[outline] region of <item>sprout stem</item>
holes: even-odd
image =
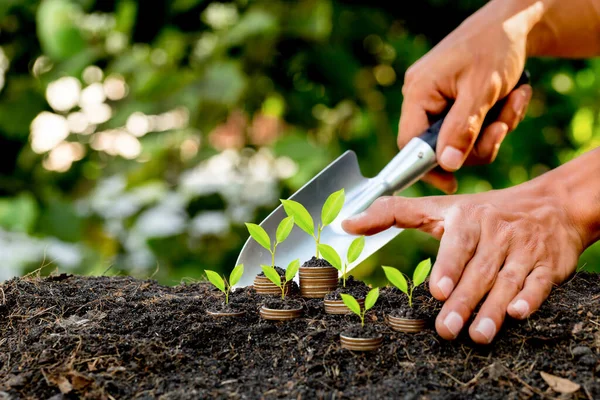
[[[410,293],[408,297],[409,297],[409,305],[412,309],[412,298],[414,287],[412,284],[411,287]]]
[[[275,250],[277,245],[275,245],[272,252],[271,251],[272,265],[270,266],[275,267]]]
[[[317,228],[317,232],[318,232],[316,240],[316,258],[319,258],[319,254],[318,245],[320,244],[320,240],[322,228],[321,224],[319,224]]]

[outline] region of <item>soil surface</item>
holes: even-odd
[[[270,309],[287,310],[296,310],[303,307],[303,303],[296,300],[290,300],[287,296],[285,300],[280,298],[266,301],[263,303],[265,307]]]
[[[363,282],[355,279],[351,276],[346,279],[346,286],[342,287],[343,283],[341,279],[339,282],[339,286],[336,290],[329,293],[325,295],[325,299],[330,300],[342,300],[341,294],[347,294],[351,295],[356,299],[364,299],[368,293],[371,288]]]
[[[301,266],[305,268],[314,267],[329,267],[333,268],[333,267],[329,262],[324,259],[313,256],[310,260],[307,261]]]
[[[420,319],[435,318],[443,304],[432,297],[426,284],[415,287],[412,296],[412,308],[408,302],[408,296],[397,288],[393,287],[380,288],[380,298],[385,307],[392,309],[391,316],[410,319]]]
[[[376,338],[382,336],[381,330],[379,326],[367,323],[366,322],[364,327],[359,324],[351,325],[346,328],[341,332],[344,336],[354,338]]]
[[[383,346],[376,351],[363,353],[341,349],[338,334],[361,322],[357,315],[329,315],[324,313],[322,299],[293,298],[303,303],[303,316],[291,321],[269,321],[259,318],[259,306],[274,297],[259,296],[249,287],[231,293],[231,301],[248,312],[240,318],[213,318],[206,313],[206,309],[223,302],[223,294],[210,284],[196,283],[167,287],[150,280],[139,280],[128,277],[88,277],[61,275],[45,278],[14,279],[0,284],[0,399],[205,399],[531,399],[553,398],[600,399],[600,288],[598,276],[581,273],[554,290],[538,312],[526,321],[507,320],[495,342],[487,347],[474,345],[465,330],[456,341],[444,341],[429,327],[417,334],[395,332],[386,325],[384,316],[392,311],[394,290],[382,289],[378,303],[366,313],[365,325],[383,333]],[[566,379],[574,384],[554,383],[552,376]]]

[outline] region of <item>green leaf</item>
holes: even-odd
[[[353,241],[349,247],[347,254],[347,257],[348,263],[352,263],[358,259],[364,248],[365,244],[365,238],[364,236],[360,236],[354,240]]]
[[[415,287],[423,283],[427,277],[431,269],[431,259],[429,258],[422,261],[418,264],[413,273],[413,286]]]
[[[361,316],[361,311],[359,303],[356,300],[353,296],[346,294],[340,294],[345,305],[353,312],[359,316]]]
[[[314,223],[312,218],[310,214],[303,205],[295,201],[291,200],[281,200],[285,211],[287,215],[293,217],[295,224],[308,234],[314,237],[315,236],[314,227]]]
[[[218,289],[224,292],[226,291],[225,288],[225,283],[222,277],[217,273],[213,271],[209,270],[205,270],[205,272],[209,281]]]
[[[364,305],[365,307],[365,311],[368,310],[374,306],[379,296],[379,288],[374,288],[370,290],[365,299]]]
[[[238,264],[232,271],[230,275],[229,281],[229,285],[232,286],[239,282],[243,274],[244,270],[244,265],[242,264]]]
[[[281,221],[277,229],[276,233],[276,237],[277,243],[281,243],[286,240],[294,226],[294,217],[292,216],[288,216]]]
[[[319,244],[318,247],[319,252],[323,258],[331,264],[335,268],[339,271],[343,270],[342,269],[342,262],[339,255],[334,248],[326,244]]]
[[[291,261],[286,270],[285,276],[286,282],[292,280],[295,276],[299,269],[300,265],[299,259],[298,259]]]
[[[268,250],[271,251],[271,247],[270,238],[266,231],[263,228],[256,224],[250,223],[245,223],[251,236],[255,241]]]
[[[406,279],[402,273],[402,272],[395,268],[387,266],[382,266],[382,267],[387,278],[390,282],[393,285],[406,294],[408,294],[408,285]]]
[[[333,193],[328,197],[323,206],[322,210],[321,221],[323,226],[331,224],[339,214],[344,204],[345,200],[345,193],[343,188]]]
[[[274,267],[265,265],[261,265],[262,269],[265,275],[270,281],[276,285],[276,286],[281,287],[281,280],[280,276],[277,272]]]

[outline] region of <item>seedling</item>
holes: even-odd
[[[232,286],[239,282],[243,274],[244,270],[244,265],[239,263],[231,272],[228,280],[226,280],[214,271],[210,270],[205,270],[208,279],[216,288],[225,293],[226,299],[225,303],[228,304],[229,294]]]
[[[408,295],[409,305],[412,308],[412,297],[414,289],[425,281],[431,269],[431,259],[427,259],[420,262],[414,270],[411,284],[409,290],[407,281],[402,272],[392,267],[386,266],[382,266],[385,274],[390,283],[403,292]]]
[[[333,267],[342,272],[343,287],[346,287],[346,278],[348,266],[357,260],[364,248],[365,244],[365,239],[363,235],[353,240],[349,247],[347,253],[346,260],[343,264],[340,257],[334,248],[325,244],[319,244],[318,247],[320,253],[324,259],[330,263]]]
[[[271,244],[271,240],[267,232],[259,225],[251,223],[246,223],[247,228],[252,238],[271,253],[271,266],[275,268],[275,254],[277,246],[286,240],[294,226],[294,218],[290,216],[283,219],[278,226],[276,233],[276,239],[272,246]]]
[[[345,305],[354,313],[360,317],[361,321],[361,326],[364,327],[364,320],[366,312],[374,306],[379,296],[379,288],[374,288],[369,291],[366,297],[364,303],[364,310],[361,311],[360,305],[354,297],[350,295],[346,294],[341,294],[342,299]]]
[[[298,271],[300,266],[299,259],[296,259],[289,264],[285,272],[284,281],[282,282],[279,274],[273,266],[261,265],[262,269],[265,275],[270,281],[281,289],[282,293],[282,299],[285,299],[285,287],[287,283],[292,280]]]
[[[343,188],[329,195],[322,208],[321,215],[321,222],[317,226],[316,233],[314,222],[310,214],[302,204],[293,200],[281,200],[285,211],[288,216],[293,217],[296,225],[315,239],[316,245],[316,257],[319,258],[319,245],[322,231],[324,227],[332,223],[339,214],[345,202],[345,193]]]

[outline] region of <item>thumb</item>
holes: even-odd
[[[484,118],[494,102],[491,97],[497,97],[491,85],[487,92],[490,94],[484,97],[480,94],[482,90],[473,90],[476,85],[472,84],[459,91],[456,101],[450,109],[442,124],[439,135],[437,146],[437,152],[438,162],[443,169],[447,171],[452,172],[461,168],[467,157],[470,153],[480,132]],[[479,85],[480,88],[485,86]]]
[[[342,228],[350,234],[363,235],[373,235],[391,227],[419,229],[439,239],[443,233],[443,215],[446,208],[447,198],[440,196],[432,196],[424,198],[410,198],[395,196],[385,196],[379,198],[366,210],[361,213],[342,221]]]

